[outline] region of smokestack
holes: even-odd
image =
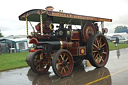
[[[54,8],[51,6],[47,6],[45,9],[48,11],[53,11]]]

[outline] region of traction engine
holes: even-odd
[[[42,74],[48,71],[51,65],[55,74],[60,77],[64,77],[69,76],[72,72],[74,67],[79,66],[82,62],[84,59],[89,60],[92,65],[99,68],[99,67],[103,67],[107,63],[109,54],[109,49],[107,41],[104,35],[106,31],[104,28],[102,33],[101,33],[97,30],[97,26],[95,26],[95,24],[98,20],[99,19],[99,21],[102,21],[101,24],[103,27],[103,21],[105,20],[107,21],[108,19],[98,18],[94,17],[90,18],[87,18],[84,16],[79,15],[79,17],[76,15],[63,13],[51,11],[41,10],[31,10],[26,12],[19,16],[20,21],[21,20],[26,20],[27,34],[27,38],[29,38],[29,44],[33,44],[34,45],[34,49],[30,51],[26,59],[27,64],[30,66],[33,71],[34,72],[38,74]],[[28,35],[28,21],[39,21],[40,19],[40,21],[35,27],[36,30],[31,33],[31,35]],[[81,29],[72,29],[72,26],[77,24],[81,25]],[[54,22],[58,24],[55,28]],[[81,23],[80,22],[81,19]]]

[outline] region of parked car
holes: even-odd
[[[113,35],[110,39],[110,41],[115,41],[118,36],[119,40],[122,36],[118,35]]]
[[[128,44],[128,39],[127,39],[123,37],[119,38],[119,43],[123,43]]]
[[[119,39],[119,43],[121,43],[128,44],[128,39],[127,39],[123,37],[118,37]],[[111,37],[112,42],[115,43],[116,41],[116,39],[115,41],[116,37]]]

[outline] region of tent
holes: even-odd
[[[28,47],[27,38],[18,38],[14,39],[12,38],[6,38],[2,37],[4,38],[0,38],[0,44],[2,49],[2,53],[4,53],[11,52],[9,53],[14,52],[19,52],[23,51],[28,50]]]

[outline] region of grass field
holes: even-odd
[[[7,53],[0,55],[0,71],[9,70],[7,69],[12,69],[22,67],[28,66],[27,65],[25,61],[26,57],[28,53],[29,52],[21,52],[19,53]]]
[[[128,48],[128,44],[118,44],[117,48],[116,46],[115,48],[115,44],[111,42],[108,42],[109,46],[109,50],[114,50],[124,48]]]
[[[2,71],[12,69],[24,67],[28,66],[25,61],[26,57],[27,56],[29,52],[22,52],[18,53],[7,53],[0,55],[0,71]],[[122,48],[127,48],[128,46],[128,44],[119,44],[118,47],[116,47],[114,46],[116,45],[111,42],[109,42],[109,50],[114,50]]]

